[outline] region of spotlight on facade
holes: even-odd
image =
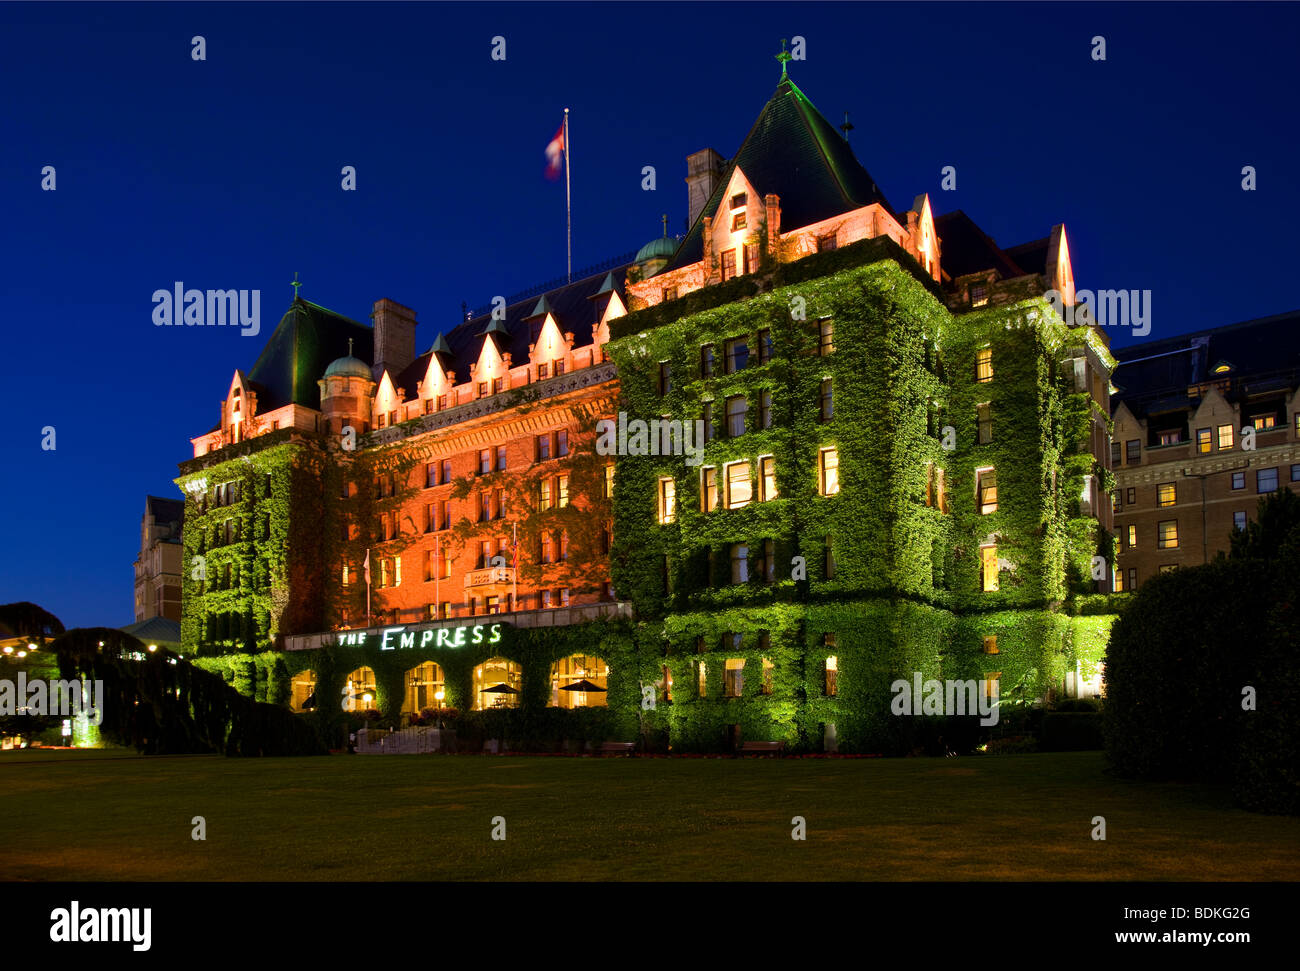
[[[16,655],[17,658],[24,658],[28,655],[26,651],[19,651]]]
[[[34,643],[30,643],[26,646],[30,652],[34,652],[38,650],[38,645]]]
[[[13,654],[13,648],[9,646],[3,647],[3,653],[8,654]]]
[[[147,650],[154,653],[157,649],[157,644],[152,644],[148,646]]]

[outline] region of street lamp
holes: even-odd
[[[1243,464],[1202,473],[1196,473],[1186,468],[1181,470],[1183,476],[1196,478],[1200,479],[1201,494],[1203,564],[1208,563],[1208,532],[1206,518],[1206,481],[1210,476],[1224,472],[1239,471],[1250,467],[1250,459],[1246,459]]]

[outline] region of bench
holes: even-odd
[[[779,756],[784,753],[785,741],[743,741],[740,746],[739,754],[768,754]]]
[[[599,752],[601,755],[612,754],[620,754],[630,756],[635,748],[635,742],[623,742],[607,741],[600,745]]]

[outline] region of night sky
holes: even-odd
[[[122,626],[133,621],[133,572],[146,493],[176,497],[176,464],[192,455],[189,439],[212,428],[234,368],[250,368],[290,300],[296,271],[306,298],[364,322],[375,299],[388,296],[417,310],[419,351],[457,322],[463,300],[476,307],[565,273],[564,186],[544,179],[544,147],[571,108],[574,268],[634,250],[661,231],[661,212],[678,235],[686,218],[685,155],[707,146],[731,157],[778,82],[780,38],[803,36],[808,59],[790,63],[790,76],[835,125],[851,112],[853,148],[898,211],[928,191],[938,214],[961,207],[1004,247],[1040,237],[1065,222],[1079,287],[1152,290],[1152,339],[1295,309],[1295,216],[1300,207],[1295,99],[1300,8],[1289,5],[879,5],[621,3],[604,5],[62,5],[0,7],[0,267],[6,419],[0,423],[0,601],[35,600],[71,626]],[[261,334],[253,339],[232,328],[155,328],[150,295],[177,282],[199,289],[261,289]],[[942,166],[957,166],[957,192],[940,191]],[[357,166],[357,192],[340,190],[342,166]],[[1257,167],[1258,191],[1241,191],[1242,166]],[[658,191],[642,191],[642,166],[657,167]],[[40,190],[44,165],[56,166],[57,190]],[[207,61],[192,61],[190,38],[205,37]],[[41,450],[42,427],[56,427],[57,450]],[[1092,36],[1106,37],[1106,61],[1091,59]],[[506,38],[506,61],[491,60],[493,36]]]

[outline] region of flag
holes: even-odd
[[[553,180],[559,177],[561,162],[560,155],[567,151],[564,128],[562,124],[556,134],[546,147],[545,152],[547,160],[546,177]]]
[[[368,547],[364,562],[364,579],[367,585],[369,585],[371,581],[370,568],[370,551]]]
[[[516,571],[518,567],[518,545],[517,524],[512,523],[513,531],[513,566]]]

